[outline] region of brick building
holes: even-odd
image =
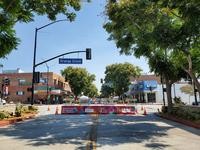
[[[0,75],[0,86],[1,96],[9,102],[11,101],[15,102],[30,103],[31,97],[31,91],[27,90],[31,88],[32,78],[32,73],[22,73],[18,71],[20,70],[10,70],[8,71],[3,71]],[[68,95],[71,93],[71,89],[68,83],[69,82],[65,82],[65,79],[61,76],[52,72],[43,72],[41,73],[40,74],[40,83],[35,84],[34,95],[35,104],[36,103],[41,103],[39,102],[46,103],[62,103],[63,99]],[[9,85],[3,85],[3,80],[5,79],[9,79]]]

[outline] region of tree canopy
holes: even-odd
[[[89,85],[85,87],[83,91],[84,95],[86,95],[90,97],[94,97],[98,95],[98,91],[97,87],[93,84],[89,84]]]
[[[128,88],[130,84],[130,78],[131,76],[135,77],[140,75],[141,71],[141,69],[137,66],[135,66],[129,63],[115,63],[117,64],[108,65],[106,68],[105,75],[105,83],[111,83],[115,93],[119,96],[121,96],[124,92],[128,91]]]
[[[18,44],[19,44],[20,40],[16,35],[14,28],[14,25],[18,22],[23,22],[27,23],[31,21],[34,21],[34,16],[37,15],[47,15],[48,18],[53,21],[56,20],[58,14],[62,14],[66,16],[69,20],[69,21],[73,21],[74,20],[76,15],[74,11],[79,11],[81,7],[81,0],[29,0],[1,0],[0,3],[0,58],[4,57],[8,54],[14,49],[16,49]]]
[[[70,66],[61,71],[62,76],[64,76],[66,81],[69,83],[73,93],[74,93],[75,97],[76,96],[80,95],[82,92],[87,92],[85,93],[91,95],[89,96],[94,96],[96,93],[96,88],[92,83],[95,79],[95,75],[88,73],[86,69],[84,68],[75,68]],[[89,88],[93,88],[92,91],[87,91],[91,89]]]
[[[184,0],[140,0],[109,0],[106,6],[105,14],[108,16],[108,21],[103,25],[106,30],[110,35],[109,40],[114,40],[118,48],[120,48],[120,53],[128,55],[134,54],[136,57],[145,56],[149,61],[153,71],[157,73],[163,71],[166,65],[172,65],[173,61],[162,61],[163,69],[156,66],[158,65],[155,59],[159,58],[162,55],[158,54],[154,55],[154,51],[155,52],[166,50],[167,52],[165,57],[169,58],[173,55],[175,55],[171,53],[181,53],[186,57],[181,57],[187,60],[187,65],[184,66],[184,68],[178,67],[181,71],[183,68],[185,72],[187,72],[194,81],[197,86],[199,93],[200,91],[200,85],[195,75],[197,64],[194,68],[192,67],[194,62],[191,57],[192,50],[196,49],[199,50],[200,46],[200,0],[190,0],[192,1]],[[175,78],[174,74],[172,73],[170,78]],[[177,66],[174,63],[171,69]],[[182,63],[180,60],[176,62]],[[169,88],[169,92],[171,92]]]
[[[161,81],[166,84],[166,88],[168,104],[169,109],[173,108],[172,107],[172,99],[171,92],[172,84],[178,81],[182,78],[187,78],[187,76],[183,69],[179,66],[174,63],[174,57],[173,53],[166,54],[168,53],[166,52],[168,51],[159,49],[160,50],[154,50],[149,57],[148,61],[149,65],[151,71],[158,75],[160,75],[163,80]],[[164,103],[165,105],[165,102]]]
[[[134,0],[136,1],[128,0],[110,0],[107,5],[105,13],[108,17],[108,20],[104,27],[110,34],[110,39],[115,40],[117,47],[121,48],[121,53],[129,54],[133,54],[133,53],[137,56],[147,56],[153,50],[157,48],[170,50],[175,49],[187,52],[192,48],[198,46],[200,39],[200,1],[196,0],[190,0],[192,1],[185,0],[179,1],[181,0]]]
[[[110,97],[114,92],[114,90],[111,84],[107,83],[103,83],[105,84],[102,84],[101,89],[101,97]]]

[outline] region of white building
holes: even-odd
[[[163,103],[163,94],[162,85],[160,81],[160,77],[155,75],[142,75],[138,78],[133,78],[133,77],[130,79],[132,84],[130,87],[129,92],[128,90],[127,94],[132,96],[137,99],[138,99],[139,102],[150,102]],[[182,101],[183,102],[187,104],[192,104],[195,100],[194,96],[192,96],[188,94],[182,93],[180,88],[188,84],[189,83],[184,82],[180,82],[172,85],[172,98],[176,97],[180,97]],[[164,93],[164,97],[166,105],[167,103],[167,96],[165,91]],[[197,93],[197,100],[199,100],[199,97]],[[164,86],[165,88],[165,85]]]

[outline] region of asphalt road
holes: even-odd
[[[39,115],[36,119],[30,120],[6,127],[0,128],[0,150],[14,150],[18,149],[23,150],[42,150],[46,149],[51,150],[57,149],[62,150],[89,150],[93,149],[102,150],[124,150],[139,149],[137,150],[146,149],[170,149],[183,150],[185,149],[198,150],[200,146],[200,130],[188,127],[174,122],[161,119],[153,115],[152,113],[154,109],[149,106],[146,108],[152,112],[145,116],[141,115],[141,111],[136,115],[131,116],[117,115],[54,115],[55,106],[51,106],[51,111],[46,111],[47,107],[43,106]]]
[[[145,116],[141,115],[131,116],[103,116],[99,117],[98,129],[97,136],[97,141],[96,146],[98,150],[128,150],[135,149],[141,150],[154,149],[187,150],[189,149],[194,150],[198,150],[200,146],[199,144],[200,138],[200,130],[192,128],[173,122],[161,119],[152,114]]]

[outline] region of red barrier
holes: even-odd
[[[69,105],[71,106],[62,106],[61,110],[61,114],[135,114],[136,112],[135,106],[119,105],[86,105],[88,106],[84,105],[79,106],[73,105],[75,106]]]

